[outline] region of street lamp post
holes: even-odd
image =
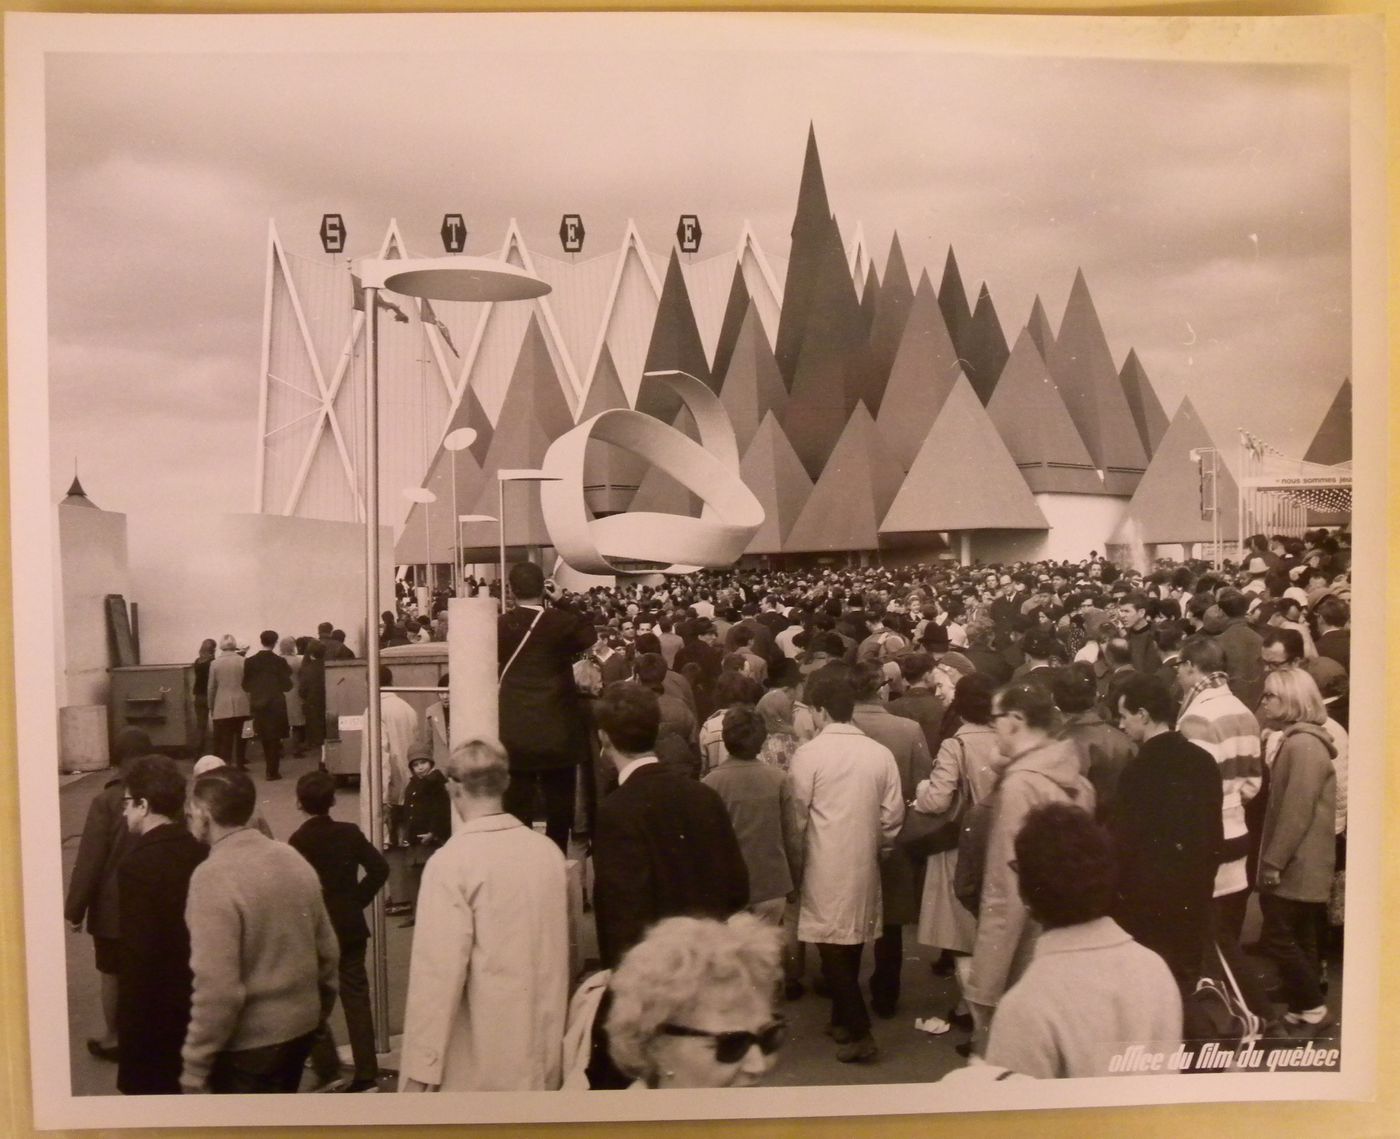
[[[550,285],[509,263],[485,258],[456,256],[437,258],[361,258],[354,265],[362,286],[365,305],[365,424],[364,507],[366,527],[366,584],[365,591],[367,691],[365,738],[368,755],[367,796],[371,840],[377,844],[383,841],[382,717],[379,675],[380,656],[378,634],[380,536],[378,426],[378,356],[377,313],[381,289],[432,301],[492,302],[531,299],[550,293]],[[388,980],[384,899],[381,891],[373,901],[371,929],[373,941],[373,1008],[377,1051],[388,1051]]]
[[[403,489],[403,494],[410,502],[423,506],[423,511],[425,534],[425,575],[429,596],[431,596],[433,582],[430,519],[430,506],[437,501],[437,496],[431,489],[423,487],[411,487]]]
[[[454,525],[454,568],[452,578],[453,596],[460,596],[460,587],[462,552],[457,496],[457,453],[473,444],[478,436],[475,429],[464,427],[448,432],[443,441],[443,446],[451,453],[452,507],[453,518],[458,520]]]
[[[460,514],[457,519],[457,528],[460,542],[460,526],[464,523],[499,523],[499,517],[485,514]]]

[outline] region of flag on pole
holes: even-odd
[[[452,352],[454,356],[460,359],[460,354],[454,344],[448,327],[436,315],[428,299],[424,297],[421,301],[420,316],[423,322],[432,324],[437,330],[447,346]]]
[[[396,321],[402,323],[409,323],[409,317],[396,303],[384,297],[381,290],[377,295],[377,307],[392,313]],[[353,308],[358,311],[365,312],[364,289],[358,275],[351,273],[353,296]]]

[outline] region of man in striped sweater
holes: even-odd
[[[1244,806],[1260,792],[1263,773],[1259,724],[1255,716],[1230,689],[1223,648],[1215,637],[1196,635],[1184,641],[1176,675],[1184,696],[1177,722],[1178,732],[1210,753],[1215,759],[1223,784],[1222,818],[1224,841],[1214,888],[1214,901],[1218,939],[1232,948],[1238,945],[1249,893],[1246,867],[1250,844]]]

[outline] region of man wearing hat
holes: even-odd
[[[921,640],[921,647],[932,659],[934,664],[945,664],[956,669],[964,676],[977,670],[971,659],[963,653],[952,648],[949,634],[946,626],[930,622],[925,628]]]
[[[1245,571],[1248,577],[1248,582],[1241,587],[1242,592],[1261,596],[1266,592],[1265,578],[1270,568],[1268,563],[1262,556],[1254,556],[1248,560]]]

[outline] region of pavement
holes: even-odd
[[[906,953],[901,1001],[892,1020],[875,1019],[873,1031],[881,1055],[871,1063],[843,1064],[835,1059],[835,1044],[822,1032],[829,1019],[830,1002],[813,994],[810,983],[819,971],[815,952],[809,950],[806,996],[785,1003],[783,1011],[790,1024],[789,1040],[765,1083],[768,1087],[931,1082],[967,1062],[954,1050],[968,1035],[957,1029],[936,1037],[915,1028],[915,1019],[950,1014],[956,994],[953,979],[936,977],[930,967],[934,954],[916,943],[912,926],[905,930]],[[68,934],[66,961],[70,1066],[73,1095],[115,1094],[115,1065],[90,1056],[85,1041],[101,1032],[101,1017],[98,976],[93,963],[91,939],[85,934]],[[261,776],[261,763],[255,743],[249,748],[249,763],[259,795],[259,806],[275,837],[284,841],[305,819],[295,806],[296,777],[314,768],[313,758],[283,759],[282,780],[268,784]],[[88,804],[113,775],[109,770],[61,780],[60,813],[64,883],[69,880]],[[395,1038],[402,1030],[413,929],[402,926],[402,917],[387,918],[390,1033]],[[341,789],[332,816],[344,820],[358,820],[358,791]],[[581,933],[585,959],[596,958],[596,940],[591,915],[586,913]],[[1329,1001],[1335,1014],[1340,1011],[1341,963],[1333,960]],[[385,1073],[382,1090],[391,1091],[394,1054],[381,1057]],[[347,1040],[338,1006],[331,1023],[337,1042]],[[1257,935],[1258,911],[1252,906],[1244,941]],[[310,1091],[315,1082],[309,1072],[301,1090]],[[864,963],[867,975],[872,964],[867,950]],[[192,763],[180,761],[187,776]],[[348,1048],[341,1049],[348,1064]]]

